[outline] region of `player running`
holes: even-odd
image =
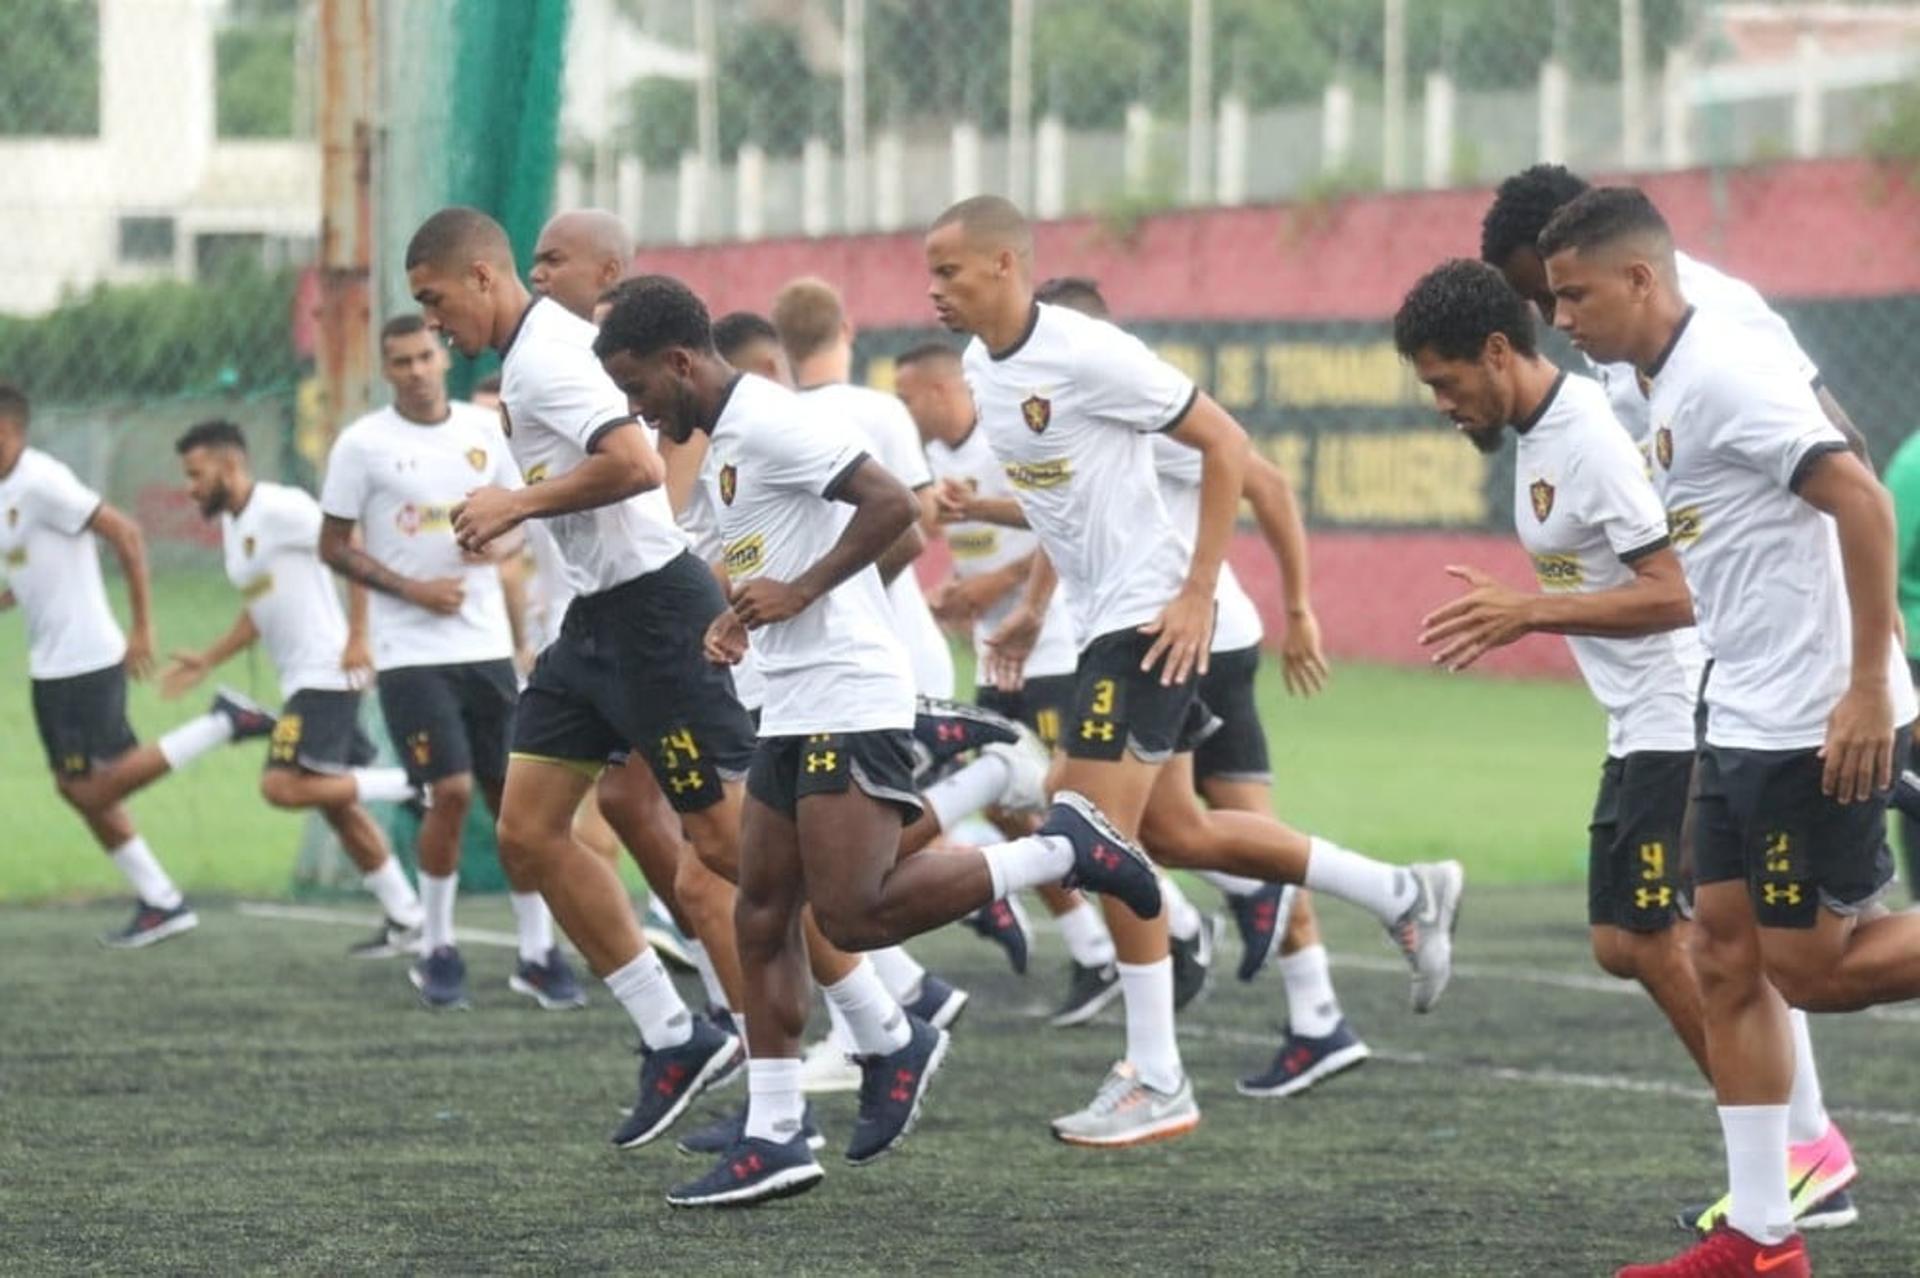
[[[1701,984],[1708,1062],[1719,1103],[1732,1194],[1724,1223],[1673,1262],[1622,1269],[1630,1278],[1662,1278],[1719,1269],[1803,1276],[1811,1269],[1794,1226],[1788,1152],[1794,1053],[1786,1003],[1812,1010],[1850,1010],[1920,995],[1920,915],[1886,913],[1877,900],[1891,876],[1884,812],[1916,710],[1913,688],[1895,643],[1894,522],[1887,496],[1827,418],[1800,368],[1723,316],[1691,307],[1679,281],[1670,228],[1645,195],[1634,188],[1594,188],[1560,209],[1539,237],[1558,325],[1590,359],[1631,363],[1648,386],[1654,478],[1691,592],[1702,645],[1715,663],[1705,689],[1708,718],[1694,804],[1695,966]]]
[[[424,955],[410,968],[409,976],[429,1008],[459,1008],[468,1005],[466,973],[453,925],[462,833],[475,790],[497,811],[515,702],[514,639],[495,561],[465,554],[454,538],[452,511],[468,492],[486,483],[517,485],[520,480],[494,414],[447,398],[447,354],[418,314],[389,319],[380,335],[382,372],[394,392],[394,404],[365,415],[343,430],[332,447],[321,493],[320,555],[337,573],[370,590],[373,657],[382,712],[396,752],[427,803],[418,836]],[[517,926],[519,961],[508,985],[550,1011],[584,1004],[578,981],[554,941],[550,915],[532,880],[503,858]]]
[[[975,336],[963,359],[979,418],[1043,550],[1026,598],[990,642],[996,662],[1017,671],[1038,637],[1056,571],[1075,614],[1080,660],[1060,785],[1085,793],[1111,815],[1122,838],[1138,832],[1170,863],[1306,885],[1359,905],[1380,920],[1413,968],[1413,1007],[1428,1011],[1446,986],[1463,874],[1457,863],[1393,867],[1294,831],[1263,815],[1200,809],[1187,777],[1161,777],[1195,705],[1195,678],[1208,668],[1216,585],[1241,493],[1246,436],[1222,409],[1137,340],[1106,323],[1033,299],[1031,230],[1023,214],[1000,197],[974,197],[944,212],[925,238],[931,300],[943,324]],[[1114,1145],[1166,1138],[1191,1130],[1200,1118],[1174,1036],[1171,968],[1165,917],[1134,919],[1108,905],[1108,920],[1120,957],[1129,1049],[1085,1110],[1055,1121],[1054,1134],[1072,1143]],[[1147,436],[1161,431],[1202,453],[1200,531],[1190,547],[1174,528],[1154,481]]]
[[[342,611],[332,576],[318,558],[322,511],[310,495],[294,487],[255,480],[241,429],[226,420],[197,423],[175,445],[192,499],[206,517],[219,521],[225,574],[245,601],[233,627],[203,651],[174,653],[161,677],[162,695],[175,698],[256,641],[264,644],[280,682],[282,700],[260,785],[261,796],[274,807],[291,810],[318,809],[385,914],[376,937],[349,949],[355,957],[380,957],[418,951],[424,914],[421,903],[365,803],[404,801],[417,794],[403,769],[372,767],[376,751],[359,726],[360,684],[373,670],[367,642],[364,594],[355,586],[352,625]]]
[[[127,676],[145,677],[153,667],[155,642],[145,542],[135,522],[81,483],[66,465],[29,444],[30,401],[21,390],[0,382],[0,595],[0,612],[16,606],[24,613],[35,722],[58,790],[132,887],[137,903],[129,924],[100,938],[112,948],[141,948],[194,929],[199,920],[136,828],[122,800],[224,743],[266,736],[275,726],[271,716],[243,698],[222,689],[208,713],[173,729],[151,745],[139,745],[126,716]],[[131,634],[123,634],[109,606],[99,566],[96,535],[113,549],[126,581],[132,614]]]

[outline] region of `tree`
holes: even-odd
[[[92,136],[99,131],[99,18],[97,0],[8,0],[5,17],[0,22],[0,136]]]

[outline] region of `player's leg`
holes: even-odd
[[[112,805],[224,745],[270,735],[275,723],[273,715],[238,694],[222,689],[207,712],[172,729],[152,743],[136,745],[111,760],[99,760],[74,780],[70,802],[97,809]],[[112,673],[121,676],[118,697],[124,715],[124,677],[116,667]],[[103,688],[103,696],[114,695]]]

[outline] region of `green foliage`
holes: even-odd
[[[0,19],[0,136],[87,136],[99,132],[98,0],[6,0]]]
[[[1920,185],[1920,82],[1909,81],[1886,93],[1883,115],[1868,134],[1865,145],[1865,153],[1874,159],[1892,166],[1902,173],[1910,185]]]
[[[223,391],[252,394],[289,385],[298,371],[290,337],[294,276],[238,263],[217,279],[193,284],[170,281],[128,286],[99,286],[39,318],[0,316],[0,368],[36,398],[70,403],[131,396],[162,396]]]
[[[216,116],[218,136],[237,138],[289,138],[293,132],[295,32],[291,21],[265,21],[223,28],[216,37]]]
[[[831,136],[839,132],[839,82],[811,76],[792,29],[771,22],[741,23],[722,38],[718,128],[721,153],[731,156],[744,142],[753,141],[773,155],[797,154],[810,132]],[[651,76],[634,83],[628,90],[626,134],[630,145],[651,167],[670,167],[682,152],[698,147],[695,86],[690,82]]]

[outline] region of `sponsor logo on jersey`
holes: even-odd
[[[1065,486],[1071,479],[1071,464],[1069,459],[1060,458],[1034,463],[1008,463],[1005,467],[1005,472],[1010,482],[1017,488],[1025,490],[1051,489]]]
[[[737,492],[737,467],[730,463],[721,467],[718,472],[718,490],[724,504],[731,505]]]
[[[260,599],[272,591],[274,583],[273,576],[269,573],[262,575],[241,588],[241,594],[246,601],[250,602]]]
[[[957,560],[982,558],[992,555],[998,548],[998,532],[990,527],[983,529],[949,533],[947,539],[951,556]]]
[[[412,503],[407,503],[395,512],[395,527],[405,535],[412,536],[429,533],[450,531],[452,526],[451,505],[433,504],[418,506]]]
[[[757,573],[764,565],[764,536],[759,533],[754,533],[728,544],[724,552],[724,564],[730,577],[746,577]]]
[[[23,545],[11,548],[6,554],[5,562],[9,568],[18,568],[27,564],[27,548]]]
[[[1022,416],[1029,429],[1036,434],[1042,433],[1050,423],[1051,410],[1050,401],[1038,395],[1032,395],[1021,403]]]
[[[476,447],[468,449],[465,456],[471,467],[477,472],[481,472],[485,470],[488,459],[486,449]]]
[[[1670,510],[1668,514],[1669,535],[1672,542],[1676,547],[1686,546],[1697,540],[1703,531],[1699,506],[1689,506]]]
[[[1671,470],[1673,455],[1673,441],[1671,429],[1663,425],[1656,430],[1654,437],[1654,455],[1663,469]]]
[[[1547,519],[1552,509],[1555,495],[1554,485],[1543,479],[1537,479],[1529,486],[1529,493],[1532,509],[1538,521],[1543,522]]]
[[[1537,579],[1544,590],[1572,590],[1580,588],[1584,581],[1584,573],[1577,557],[1569,554],[1535,554],[1533,559]]]

